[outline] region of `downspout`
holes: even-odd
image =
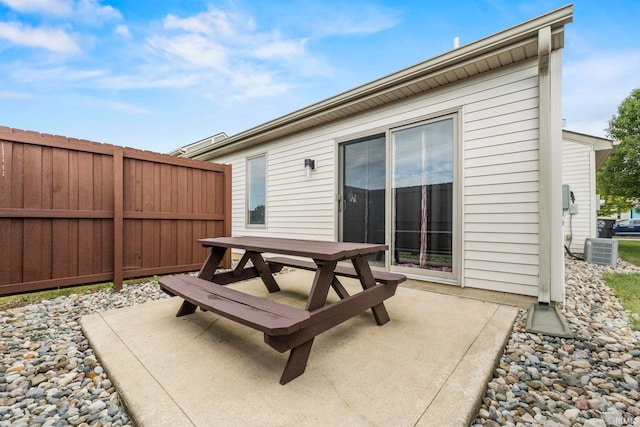
[[[573,338],[568,323],[556,306],[551,304],[552,299],[556,301],[562,299],[564,265],[561,216],[562,212],[561,190],[562,174],[562,154],[561,145],[562,137],[560,85],[561,75],[561,49],[552,51],[552,39],[550,26],[538,30],[538,65],[539,101],[539,237],[539,277],[538,302],[531,305],[529,309],[525,331],[532,333],[541,333],[547,335],[569,338]]]
[[[551,27],[543,27],[538,32],[538,70],[539,102],[539,225],[539,280],[538,303],[550,304],[551,298],[551,269],[552,239],[551,230],[553,214],[551,208],[553,204],[551,196],[552,174],[552,165],[551,146],[552,142],[551,115],[551,86],[550,65],[551,43]]]

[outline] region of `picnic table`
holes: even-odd
[[[371,309],[378,326],[387,323],[390,319],[383,302],[394,295],[398,284],[407,279],[404,275],[372,270],[366,256],[387,250],[387,245],[244,236],[200,239],[200,243],[211,250],[196,278],[190,275],[164,276],[159,281],[161,288],[169,294],[185,299],[175,316],[182,316],[194,313],[197,307],[212,312],[263,332],[265,343],[280,352],[291,351],[279,383],[284,384],[304,373],[315,336],[359,314]],[[228,284],[259,277],[270,293],[281,290],[273,274],[280,271],[285,266],[315,271],[305,309],[298,308],[229,288]],[[230,248],[243,249],[244,254],[233,271],[216,272],[226,252]],[[349,277],[358,279],[363,290],[350,295],[338,278]],[[330,287],[337,293],[339,300],[334,302],[326,302]],[[337,264],[342,261],[351,261],[349,266]],[[265,259],[264,254],[279,255]]]

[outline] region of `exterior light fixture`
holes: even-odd
[[[308,179],[312,170],[315,170],[315,160],[311,159],[306,159],[304,160],[305,174]]]

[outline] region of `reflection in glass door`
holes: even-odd
[[[341,193],[340,208],[341,240],[345,242],[374,243],[385,244],[385,196],[386,174],[386,150],[384,134],[343,144],[340,147],[341,163]],[[380,252],[374,259],[370,259],[370,263],[384,266],[384,253]]]
[[[392,132],[393,168],[392,188],[393,192],[393,237],[392,248],[393,252],[392,265],[405,269],[409,268],[417,272],[421,270],[426,274],[434,275],[452,276],[453,268],[453,180],[454,174],[453,149],[454,133],[453,118],[405,128]]]

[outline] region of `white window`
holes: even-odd
[[[247,225],[253,225],[264,226],[266,223],[266,155],[259,156],[247,159],[246,166],[246,221]]]

